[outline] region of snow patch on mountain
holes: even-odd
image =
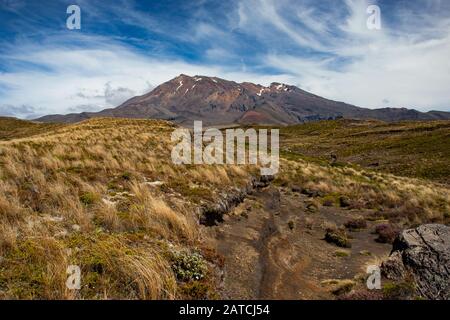
[[[180,80],[179,85],[176,89],[176,93],[179,89],[179,88],[183,86],[183,81],[181,81]]]

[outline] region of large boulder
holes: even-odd
[[[396,239],[393,244],[393,249],[388,260],[382,264],[382,272],[385,277],[392,280],[403,280],[411,276],[414,280],[417,291],[421,296],[430,299],[450,299],[450,227],[443,225],[433,224],[419,226],[418,228],[403,231]]]

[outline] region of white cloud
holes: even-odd
[[[27,70],[4,73],[0,73],[0,85],[8,88],[0,98],[0,105],[32,105],[38,114],[59,113],[66,113],[81,105],[96,105],[100,108],[115,107],[132,95],[145,93],[152,86],[157,85],[177,75],[182,71],[188,73],[205,71],[204,68],[194,66],[178,61],[167,61],[148,58],[121,45],[107,45],[101,44],[98,48],[86,49],[73,49],[53,46],[47,47],[38,45],[21,48],[15,48],[17,53],[8,58],[25,63],[38,65],[41,67],[32,71]]]
[[[292,41],[301,46],[319,50],[324,49],[320,38],[314,37],[309,30],[300,30],[298,25],[299,21],[293,21],[284,17],[282,13],[292,13],[292,5],[287,4],[280,1],[264,0],[248,0],[246,1],[241,1],[238,8],[238,14],[239,20],[238,25],[243,32],[249,32],[256,37],[264,41],[268,39],[273,39],[274,31],[278,31],[284,34]]]
[[[35,110],[32,106],[26,105],[21,105],[17,106],[13,105],[0,105],[0,115],[5,116],[11,116],[23,118],[32,118],[36,115]]]
[[[327,19],[321,19],[314,10],[305,9],[301,2],[298,6],[300,12],[297,16],[304,19],[295,31],[278,28],[287,38],[296,39],[292,34],[316,35],[320,40],[320,45],[314,42],[304,41],[296,41],[304,49],[318,50],[317,54],[305,56],[300,55],[272,52],[266,55],[261,64],[281,70],[295,79],[293,83],[321,96],[371,108],[385,107],[388,100],[391,107],[405,107],[423,110],[437,109],[450,110],[450,92],[447,87],[450,82],[450,20],[442,13],[434,11],[425,11],[413,13],[409,10],[400,10],[398,23],[390,26],[384,24],[381,31],[368,30],[366,26],[368,0],[345,0],[345,14],[335,8],[326,14]],[[261,27],[265,23],[260,19],[267,19],[266,23],[273,23],[272,19],[281,25],[293,25],[290,15],[253,15],[250,10],[238,13],[245,18],[245,24]],[[258,8],[258,4],[267,7],[271,0],[253,0],[253,7]],[[261,35],[273,32],[272,28],[260,29]],[[434,3],[434,9],[438,8],[435,1],[429,1]],[[312,23],[316,17],[319,24]],[[292,5],[290,11],[295,11]]]
[[[150,57],[119,44],[107,44],[101,43],[98,48],[86,49],[74,49],[55,46],[27,45],[22,48],[16,47],[16,54],[5,58],[37,65],[41,68],[33,71],[19,71],[0,74],[0,85],[9,88],[0,98],[0,105],[9,106],[10,111],[13,106],[20,106],[24,105],[33,106],[33,114],[40,115],[59,113],[68,113],[78,111],[88,111],[88,107],[92,107],[93,111],[117,106],[132,96],[144,94],[156,86],[177,76],[181,73],[196,75],[218,76],[223,78],[266,83],[280,79],[278,76],[262,76],[258,74],[229,70],[216,66],[206,66],[191,64],[178,60],[167,60]],[[24,114],[16,112],[19,117]],[[15,114],[8,111],[9,116]],[[7,109],[1,108],[0,113]]]

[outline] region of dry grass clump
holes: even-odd
[[[155,234],[162,236],[167,239],[173,238],[178,239],[183,239],[191,243],[195,239],[197,230],[193,219],[189,219],[188,215],[180,215],[178,210],[177,212],[174,210],[164,201],[155,197],[144,185],[133,184],[131,188],[132,192],[136,195],[136,200],[137,200],[130,210],[129,215],[134,226],[143,228]]]
[[[229,166],[177,166],[172,163],[170,154],[172,145],[170,135],[174,128],[169,122],[125,119],[94,119],[74,125],[58,126],[43,134],[0,142],[0,298],[30,298],[59,299],[83,298],[170,299],[186,295],[185,284],[179,285],[171,265],[172,249],[189,250],[199,245],[199,228],[195,214],[198,204],[214,200],[216,196],[230,188],[243,185],[249,178],[248,169]],[[66,269],[69,264],[79,265],[82,271],[82,289],[78,291],[68,290],[64,284],[67,278]]]
[[[177,294],[176,281],[168,260],[165,255],[163,246],[146,242],[142,235],[109,235],[105,233],[85,234],[71,234],[64,239],[57,239],[50,237],[29,238],[20,242],[3,257],[0,279],[2,298],[37,299],[69,299],[73,298],[96,299],[168,299],[175,298]],[[67,275],[66,270],[69,265],[78,265],[81,269],[81,287],[79,291],[69,290],[66,286]],[[138,239],[140,243],[132,243]]]
[[[355,287],[356,283],[354,280],[348,279],[329,279],[321,282],[322,286],[328,287],[329,291],[333,294],[337,296],[343,295],[348,293]]]
[[[111,299],[174,299],[177,295],[177,284],[168,259],[165,255],[166,250],[163,244],[153,243],[142,234],[126,235],[114,235],[102,234],[95,237],[74,236],[67,240],[68,245],[73,253],[71,259],[74,263],[81,266],[84,277],[79,295],[86,298]],[[85,248],[80,251],[80,247]]]
[[[348,236],[344,230],[334,230],[328,229],[325,234],[324,239],[326,242],[334,244],[339,247],[346,248],[351,248],[352,245],[350,240]]]
[[[68,265],[67,256],[64,248],[59,241],[52,237],[29,237],[16,242],[16,244],[3,253],[1,264],[0,281],[0,297],[8,299],[14,298],[25,299],[53,299],[70,298],[73,294],[65,287],[66,275],[66,269]]]

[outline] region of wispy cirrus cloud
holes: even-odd
[[[7,116],[18,117],[26,119],[31,119],[35,117],[37,115],[35,107],[28,105],[10,105],[4,104],[6,105],[0,105],[0,115]]]
[[[141,52],[120,43],[100,37],[90,39],[86,39],[85,43],[91,42],[95,44],[91,47],[75,48],[50,44],[46,46],[26,44],[23,48],[14,44],[15,52],[11,56],[3,55],[4,59],[12,59],[22,64],[40,66],[32,71],[28,67],[0,74],[0,83],[8,88],[1,98],[1,105],[13,106],[30,105],[35,107],[34,114],[65,113],[81,110],[86,111],[86,106],[91,106],[93,111],[117,106],[132,96],[144,94],[157,85],[170,79],[183,72],[189,74],[200,74],[235,79],[242,79],[256,82],[263,80],[267,82],[274,81],[280,77],[271,75],[265,76],[250,72],[245,74],[241,73],[240,68],[224,68],[217,66],[207,66],[200,64],[187,63],[182,60],[156,58],[147,56]],[[8,112],[8,116],[15,113]],[[20,117],[24,113],[17,113]]]
[[[301,5],[288,11],[284,10],[283,3],[266,0],[255,0],[251,3],[245,0],[247,11],[240,7],[239,15],[243,22],[243,26],[256,25],[261,34],[270,34],[283,40],[283,34],[297,43],[301,53],[293,52],[280,52],[276,49],[266,55],[261,63],[290,75],[297,80],[297,84],[317,94],[367,107],[384,107],[388,101],[394,106],[417,108],[422,110],[437,109],[449,110],[449,96],[447,85],[450,80],[450,69],[447,56],[450,56],[450,25],[447,16],[449,5],[445,9],[435,1],[427,1],[428,11],[421,6],[401,7],[384,6],[380,3],[385,26],[380,30],[373,31],[366,28],[367,14],[366,9],[372,1],[346,0],[339,8],[333,7],[329,10],[318,11]],[[293,28],[295,16],[301,18],[301,22]],[[275,32],[273,28],[263,26],[272,24],[279,26]],[[304,54],[309,50],[313,50],[312,54]]]

